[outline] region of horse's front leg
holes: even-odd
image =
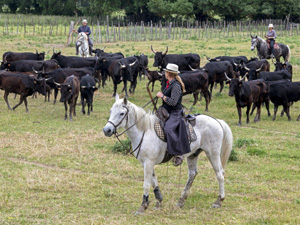
[[[150,202],[149,199],[149,195],[150,187],[152,183],[153,174],[154,168],[154,163],[150,162],[146,162],[143,164],[144,170],[144,184],[143,186],[144,190],[143,199],[142,203],[140,207],[136,212],[135,215],[138,215],[144,213],[144,212],[148,207]]]
[[[198,156],[200,152],[200,149],[199,152],[196,153],[192,155],[187,158],[188,170],[188,180],[184,189],[177,203],[177,206],[181,208],[182,207],[184,206],[185,201],[187,198],[191,187],[196,176],[198,172],[197,165]]]
[[[152,186],[154,190],[155,197],[157,201],[155,208],[157,209],[161,207],[161,204],[163,199],[162,195],[158,186],[157,178],[155,174],[155,172],[153,169],[152,180]]]

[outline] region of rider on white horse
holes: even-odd
[[[182,100],[183,93],[185,92],[185,88],[184,84],[181,79],[178,75],[178,65],[170,63],[166,65],[165,74],[167,80],[167,87],[161,92],[157,92],[157,97],[162,98],[163,102],[162,106],[168,111],[169,117],[164,126],[164,132],[166,136],[168,153],[175,156],[173,160],[175,166],[181,165],[183,161],[183,157],[182,155],[190,152],[190,146],[186,129],[185,123],[182,118],[183,117]]]
[[[91,51],[93,46],[93,42],[92,41],[89,37],[90,33],[91,35],[91,30],[89,26],[87,26],[87,22],[88,23],[86,19],[85,18],[82,22],[82,26],[80,26],[77,31],[75,29],[73,30],[75,33],[79,33],[83,32],[88,36],[89,48],[89,54],[92,55],[92,52]],[[78,48],[76,45],[76,55],[78,55]]]

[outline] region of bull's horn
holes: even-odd
[[[38,73],[39,72],[35,70],[33,66],[32,69],[37,75]]]
[[[151,44],[151,49],[153,53],[157,53],[156,52],[153,48]]]
[[[168,45],[166,48],[166,50],[163,54],[162,52],[162,55],[166,55],[168,51]]]
[[[36,48],[35,51],[36,49],[36,54],[38,54],[38,50]]]
[[[103,46],[105,47],[102,49],[100,50],[104,51],[104,49],[108,46]]]
[[[131,66],[136,65],[134,64],[138,61],[136,59],[136,61],[128,65]]]
[[[119,63],[121,68],[126,68],[126,65],[125,65],[120,62]]]
[[[189,65],[188,64],[189,68],[193,71],[196,71],[196,69],[194,69]]]
[[[244,77],[239,80],[242,81],[243,81],[248,73],[247,73],[243,76]]]
[[[85,89],[87,87],[85,86],[81,86],[82,89]]]
[[[228,77],[226,72],[224,72],[225,76],[228,81],[231,81],[231,78]]]
[[[68,87],[70,88],[71,86],[69,83]]]
[[[208,61],[211,61],[211,58],[210,57],[206,57]]]
[[[162,73],[157,72],[159,76],[163,77],[162,76]]]
[[[49,50],[44,54],[46,55],[51,51]]]
[[[62,84],[55,82],[53,79],[53,82],[55,85],[60,87],[61,85]]]
[[[53,53],[56,53],[55,49],[54,51],[54,46],[53,48]]]
[[[47,81],[53,78],[51,76],[50,78],[46,78],[45,81]]]
[[[216,59],[217,62],[222,60],[220,59]]]
[[[45,67],[43,67],[42,72],[44,75],[45,71]]]
[[[260,68],[255,71],[257,72],[261,71],[262,67],[263,69],[264,64],[262,64]]]
[[[250,69],[244,64],[243,63],[244,68],[248,71],[250,71]]]
[[[236,66],[238,66],[238,64],[234,62],[232,63]]]

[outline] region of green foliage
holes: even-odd
[[[259,156],[263,156],[267,154],[264,150],[262,150],[255,148],[250,147],[250,148],[247,149],[247,152],[248,154],[254,156],[252,155]]]
[[[125,154],[127,150],[131,148],[131,142],[128,138],[125,140],[120,141],[122,142],[122,144],[118,142],[116,142],[114,146],[112,148],[112,152],[115,153],[120,153]]]
[[[231,153],[229,159],[229,161],[238,161],[239,159],[238,160],[238,155],[234,149],[231,151]]]
[[[129,0],[125,1],[109,0],[93,0],[89,1],[85,0],[57,0],[2,0],[0,3],[0,11],[14,13],[54,15],[62,15],[75,16],[79,15],[94,16],[118,15],[129,16],[138,21],[148,21],[154,18],[163,19],[195,19],[200,20],[221,18],[227,20],[252,19],[264,19],[268,18],[279,19],[284,19],[290,14],[292,20],[299,20],[300,12],[300,1],[296,0],[287,0],[277,1],[276,4],[272,1],[244,0],[229,0],[225,1],[217,0],[144,0]]]
[[[250,146],[253,144],[254,144],[254,140],[246,138],[241,138],[237,140],[235,144],[235,147],[240,148]]]

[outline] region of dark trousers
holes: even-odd
[[[190,146],[186,129],[186,126],[182,118],[183,116],[183,110],[181,109],[182,110],[178,110],[170,112],[169,113],[169,118],[166,122],[164,128],[164,132],[166,136],[167,142],[167,150],[170,155],[174,155],[176,156],[185,154],[190,152]]]
[[[274,46],[275,40],[274,39],[270,39],[270,43],[271,55],[272,53],[274,57]]]

